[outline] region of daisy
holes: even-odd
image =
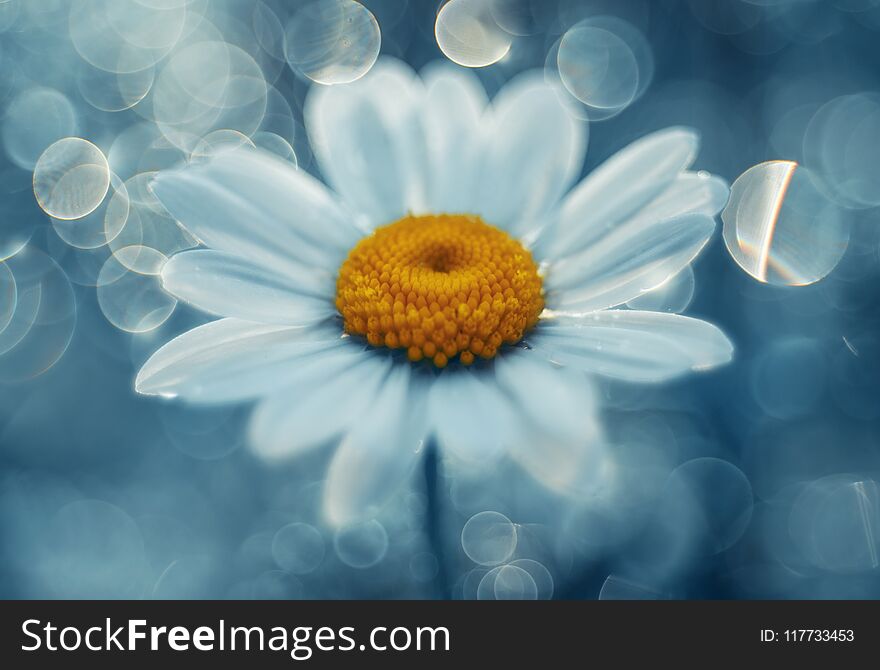
[[[475,75],[447,65],[431,65],[419,76],[397,60],[383,59],[356,84],[312,88],[304,111],[310,140],[326,185],[268,153],[240,150],[156,176],[152,190],[169,212],[207,247],[175,254],[162,269],[163,287],[175,297],[220,318],[182,334],[159,349],[137,374],[136,391],[202,403],[257,402],[249,428],[252,447],[265,459],[287,459],[322,446],[336,445],[323,490],[327,521],[340,525],[372,517],[410,474],[429,440],[451,457],[482,465],[509,454],[545,485],[569,493],[584,485],[584,474],[601,467],[602,442],[592,387],[594,374],[636,382],[658,382],[730,361],[733,346],[716,326],[682,315],[619,308],[683,271],[709,240],[729,191],[721,179],[688,171],[698,151],[698,136],[680,126],[649,134],[614,156],[577,185],[586,146],[584,125],[573,119],[539,72],[515,77],[490,104]]]

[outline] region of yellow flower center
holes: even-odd
[[[346,332],[366,337],[370,345],[406,349],[409,360],[431,359],[436,367],[442,368],[457,355],[463,365],[472,364],[477,356],[490,360],[503,344],[514,344],[537,322],[544,305],[541,276],[529,252],[505,232],[487,224],[478,216],[441,214],[406,217],[377,229],[354,246],[341,266],[337,281],[336,306],[343,318]]]

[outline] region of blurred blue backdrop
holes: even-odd
[[[697,167],[733,181],[751,167],[775,159],[797,161],[813,172],[824,207],[834,209],[834,225],[790,207],[778,213],[787,246],[769,251],[814,273],[805,281],[756,281],[749,263],[731,256],[719,232],[692,270],[656,300],[721,326],[737,346],[732,365],[659,387],[603,383],[606,427],[621,455],[619,483],[612,496],[577,504],[552,496],[514,468],[476,476],[430,462],[440,483],[430,497],[418,476],[379,519],[336,532],[321,524],[318,503],[326,452],[283,466],[263,464],[242,443],[248,408],[195,409],[134,395],[134,372],[161,343],[206,319],[162,294],[153,276],[113,255],[124,244],[141,244],[168,254],[191,245],[150,202],[143,175],[228,144],[255,143],[315,171],[301,119],[308,87],[362,74],[370,65],[371,30],[344,36],[349,62],[318,62],[288,42],[314,25],[326,53],[326,17],[306,2],[261,0],[0,0],[0,337],[0,593],[1,597],[252,598],[880,598],[880,306],[878,241],[880,193],[880,0],[486,0],[466,37],[476,42],[469,52],[455,42],[457,11],[436,0],[364,0],[381,32],[381,51],[419,67],[441,58],[470,62],[491,95],[517,72],[538,67],[564,82],[574,113],[591,122],[585,173],[632,140],[667,125],[693,125],[703,136]],[[43,150],[64,137],[81,137],[96,145],[61,144],[54,160],[79,165],[84,192],[68,200],[40,199],[41,180],[59,179]],[[571,66],[593,57],[605,72],[595,89]],[[219,84],[225,104],[204,99],[215,90],[186,88],[194,82]],[[225,44],[223,69],[201,43]],[[601,50],[577,30],[610,36]],[[822,223],[830,233],[816,236],[808,226]],[[110,169],[88,171],[105,156]],[[198,105],[223,109],[208,116]]]

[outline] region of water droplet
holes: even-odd
[[[351,567],[362,569],[371,567],[379,563],[384,557],[388,549],[389,541],[387,533],[383,525],[374,519],[365,523],[347,527],[339,530],[334,537],[334,548],[340,560]]]
[[[770,161],[751,167],[732,184],[730,199],[722,214],[724,240],[730,254],[743,270],[759,281],[777,285],[801,286],[813,283],[823,278],[837,265],[847,248],[849,233],[841,209],[821,193],[813,174],[792,161]]]
[[[474,562],[483,565],[496,565],[505,561],[512,555],[516,547],[517,535],[515,526],[505,515],[492,511],[484,511],[472,516],[464,526],[461,535],[461,544],[466,555]]]
[[[277,531],[272,541],[272,554],[275,561],[282,569],[295,574],[306,574],[314,571],[323,561],[325,552],[324,541],[319,531],[311,525],[304,523],[293,523],[283,527]]]
[[[53,218],[64,220],[80,219],[94,211],[102,202],[110,186],[110,173],[107,159],[97,146],[81,138],[69,137],[54,142],[42,153],[34,167],[33,184],[34,192],[38,205]]]
[[[441,51],[452,61],[465,67],[484,67],[500,61],[511,48],[511,36],[497,25],[491,13],[491,2],[487,0],[450,0],[440,10],[435,21],[435,37]]]
[[[300,6],[287,25],[285,57],[292,69],[315,82],[328,85],[349,83],[361,78],[370,70],[377,59],[381,43],[381,34],[378,23],[372,13],[360,3],[353,0],[319,0]]]

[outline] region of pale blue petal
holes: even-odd
[[[164,289],[181,300],[212,314],[263,323],[290,325],[306,325],[328,319],[337,313],[333,303],[334,285],[333,278],[322,269],[304,271],[291,268],[286,272],[263,267],[230,253],[211,250],[196,250],[177,254],[164,265],[161,274]]]
[[[222,154],[209,161],[181,169],[161,172],[152,183],[154,193],[171,214],[208,247],[235,254],[262,265],[271,265],[279,269],[336,266],[361,235],[350,216],[320,182],[276,156],[252,149],[239,149]]]
[[[525,434],[523,439],[513,443],[508,452],[509,456],[536,480],[552,491],[574,497],[597,496],[613,477],[613,465],[607,443],[595,425],[596,430],[579,439],[563,438],[551,433],[534,432]]]
[[[704,321],[675,314],[626,310],[607,310],[585,315],[556,315],[544,318],[526,338],[526,343],[553,362],[609,377],[641,382],[657,382],[669,379],[693,370],[702,370],[730,362],[733,352],[733,345],[720,329]]]
[[[578,252],[607,233],[649,203],[673,183],[679,173],[692,163],[698,152],[699,138],[695,131],[686,128],[672,127],[646,136],[634,142],[599,166],[566,196],[552,222],[542,233],[534,248],[541,258],[554,259]]]
[[[475,213],[481,214],[489,223],[499,226],[518,236],[526,234],[543,222],[542,216],[560,199],[580,172],[586,146],[585,126],[568,113],[553,87],[547,83],[541,73],[529,72],[514,79],[500,91],[483,120],[484,142],[480,186],[475,203]]]
[[[473,211],[480,165],[480,121],[488,102],[485,91],[475,74],[469,69],[457,66],[448,61],[437,61],[428,65],[421,73],[425,88],[423,119],[426,136],[428,156],[428,179],[427,202],[429,211],[453,213]]]
[[[361,80],[342,86],[312,87],[306,102],[305,119],[313,149],[324,177],[353,210],[366,216],[373,226],[392,222],[409,212],[423,212],[426,205],[425,189],[427,152],[420,114],[423,96],[420,80],[408,66],[392,58],[382,58]]]
[[[255,410],[250,423],[250,444],[257,454],[268,461],[292,458],[324,444],[335,437],[341,436],[371,405],[386,378],[391,362],[389,357],[367,354],[353,361],[348,358],[343,359],[348,365],[340,370],[338,365],[328,366],[326,360],[318,358],[313,361],[305,361],[297,371],[294,383],[261,402]]]
[[[392,370],[366,411],[347,433],[330,464],[324,490],[324,512],[328,521],[335,526],[342,526],[375,517],[389,499],[410,476],[424,442],[425,433],[424,410],[424,395],[412,381],[411,366],[398,364]]]
[[[433,383],[428,400],[428,420],[440,445],[460,459],[473,462],[482,461],[487,462],[497,458],[515,441],[521,439],[520,420],[514,409],[514,402],[502,393],[494,379],[486,380],[481,372],[464,369],[446,369]]]
[[[544,358],[528,350],[510,350],[497,358],[495,366],[495,377],[500,387],[514,402],[519,413],[527,418],[534,427],[542,434],[562,440],[578,442],[595,436],[597,432],[597,405],[592,383],[583,373],[553,365]]]
[[[597,401],[591,382],[583,372],[551,364],[537,352],[528,350],[512,350],[496,359],[495,369],[498,385],[515,400],[517,412],[528,420],[523,423],[523,436],[509,445],[508,454],[537,480],[554,491],[571,495],[595,492],[592,487],[603,471],[606,455],[598,418]]]
[[[340,337],[341,331],[335,324],[301,328],[252,323],[234,319],[221,319],[190,330],[167,343],[151,356],[138,373],[135,383],[136,390],[143,394],[182,398],[196,402],[236,402],[265,395],[286,385],[302,361],[344,348],[356,355],[360,349],[353,342]]]
[[[633,221],[621,226],[583,251],[549,267],[545,281],[548,307],[555,310],[573,310],[589,312],[622,304],[660,285],[678,273],[696,257],[710,238],[715,228],[715,220],[704,214],[686,214],[681,216],[647,224]]]
[[[686,172],[680,174],[670,186],[622,225],[646,226],[656,222],[692,213],[697,213],[713,217],[723,209],[729,197],[729,187],[726,181],[716,176],[700,173]]]

